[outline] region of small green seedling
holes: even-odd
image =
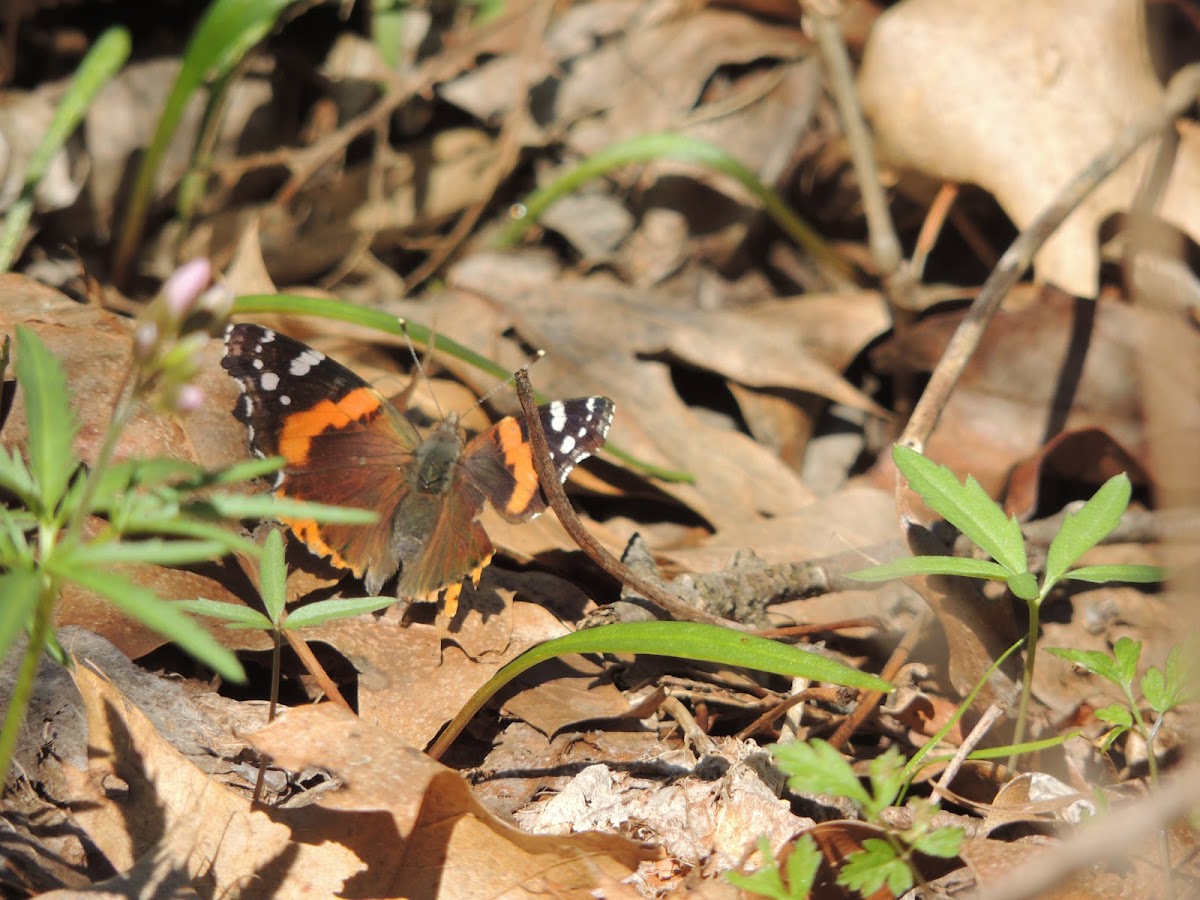
[[[1107,751],[1115,740],[1128,731],[1132,731],[1144,740],[1148,749],[1148,764],[1152,783],[1158,784],[1158,770],[1154,742],[1168,712],[1200,698],[1200,636],[1193,635],[1169,652],[1164,668],[1149,667],[1139,681],[1136,676],[1141,657],[1142,643],[1127,637],[1120,638],[1115,644],[1111,655],[1096,651],[1061,648],[1047,648],[1048,652],[1111,682],[1122,690],[1126,699],[1125,704],[1113,704],[1096,710],[1095,717],[1113,726],[1101,741],[1101,749]],[[1156,714],[1153,723],[1148,725],[1141,712],[1144,704]],[[1135,684],[1140,684],[1141,701],[1134,693]]]
[[[933,819],[938,810],[936,803],[922,799],[910,801],[913,818],[910,828],[896,831],[881,820],[883,811],[894,805],[907,783],[907,764],[900,752],[893,748],[871,761],[869,768],[870,791],[865,787],[842,754],[823,740],[773,745],[772,750],[781,769],[790,776],[788,785],[798,792],[827,794],[846,798],[854,804],[866,820],[882,827],[885,837],[864,840],[862,850],[850,855],[838,873],[837,882],[866,896],[886,886],[898,897],[917,882],[912,860],[914,852],[941,858],[957,856],[963,839],[963,829],[956,827],[933,827]]]
[[[893,459],[912,487],[931,508],[990,555],[993,561],[944,556],[909,557],[853,573],[849,576],[871,582],[918,575],[956,575],[1005,581],[1010,591],[1029,605],[1029,623],[1023,688],[1017,720],[1015,743],[1022,741],[1032,685],[1040,607],[1053,588],[1064,579],[1101,583],[1115,581],[1146,583],[1161,581],[1165,575],[1160,567],[1141,565],[1098,565],[1072,568],[1077,561],[1115,529],[1130,501],[1131,485],[1125,473],[1110,478],[1078,511],[1067,515],[1061,528],[1050,544],[1042,582],[1029,570],[1023,537],[1015,517],[1009,517],[970,475],[962,485],[950,470],[899,444],[893,448]]]
[[[268,721],[274,721],[278,700],[281,666],[281,644],[284,633],[385,608],[397,601],[395,597],[373,597],[323,600],[306,605],[290,613],[285,609],[287,572],[282,535],[279,529],[273,528],[268,533],[263,547],[259,569],[259,592],[265,613],[244,605],[201,598],[176,604],[183,610],[221,620],[228,627],[238,629],[256,629],[270,632],[273,637],[272,672]],[[260,763],[252,801],[259,802],[263,788],[266,763],[265,757]]]
[[[281,641],[283,633],[383,609],[397,602],[395,596],[321,600],[288,612],[285,607],[287,571],[284,556],[283,540],[279,529],[271,528],[265,540],[259,566],[259,590],[265,613],[246,605],[200,598],[175,604],[185,611],[221,620],[228,628],[269,631],[274,637],[273,670],[269,719],[274,719],[278,695]]]
[[[763,861],[762,867],[752,872],[746,873],[731,871],[724,873],[726,880],[743,891],[780,900],[804,900],[810,896],[822,858],[813,838],[806,834],[797,839],[786,859],[782,875],[768,840],[765,836],[759,838],[758,848]]]

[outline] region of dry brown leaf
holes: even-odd
[[[358,695],[359,712],[365,722],[392,735],[411,746],[425,747],[480,686],[505,664],[531,646],[569,631],[549,612],[531,603],[500,604],[482,615],[473,613],[465,617],[462,632],[448,634],[440,627],[415,623],[403,627],[369,617],[330,622],[304,631],[305,640],[327,642],[346,656],[359,672]],[[465,590],[462,605],[478,604]],[[448,637],[457,643],[442,646]]]
[[[1143,427],[1137,359],[1151,347],[1146,338],[1155,314],[1102,296],[1097,302],[1078,300],[1051,288],[1019,290],[993,320],[956,388],[927,447],[928,454],[963,477],[970,472],[993,496],[1000,494],[1014,466],[1039,456],[1045,443],[1063,433],[1098,429],[1111,436],[1142,470],[1154,474],[1148,455],[1148,439]],[[963,313],[951,312],[927,316],[901,343],[890,348],[917,371],[930,371]],[[1177,330],[1192,359],[1200,359],[1200,334],[1179,319]],[[1074,477],[1097,474],[1106,461],[1080,460],[1070,474]],[[1190,405],[1195,400],[1181,391],[1174,402]],[[894,367],[879,357],[885,369]]]
[[[475,799],[463,777],[414,750],[397,746],[393,735],[367,725],[340,708],[327,704],[291,710],[274,724],[250,737],[255,746],[278,764],[296,772],[315,765],[330,769],[346,783],[344,789],[323,793],[312,825],[345,821],[347,837],[353,836],[355,851],[367,866],[351,885],[359,895],[480,898],[537,893],[586,898],[602,878],[622,879],[643,861],[657,858],[661,852],[610,834],[588,833],[557,837],[524,834],[494,817]],[[317,841],[327,829],[316,827],[298,838]]]
[[[210,779],[162,738],[143,714],[105,679],[80,664],[75,671],[76,682],[84,701],[89,729],[89,762],[87,772],[64,766],[64,771],[74,775],[74,818],[117,871],[126,873],[139,861],[163,852],[192,880],[204,879],[214,893],[237,892],[251,879],[264,878],[273,883],[276,896],[296,896],[307,891],[316,896],[332,896],[342,891],[350,878],[365,867],[350,845],[342,842],[332,822],[328,841],[299,842],[286,814],[251,809],[249,799]]]
[[[1150,60],[1142,2],[1135,0],[1056,0],[1032,4],[1019,0],[906,0],[879,16],[865,50],[858,89],[882,149],[895,164],[943,180],[978,184],[992,193],[1019,228],[1024,228],[1065,184],[1108,145],[1124,125],[1161,102],[1163,91]],[[1128,210],[1155,148],[1146,145],[1090,195],[1045,244],[1035,260],[1036,276],[1080,297],[1095,297],[1099,274],[1098,227],[1109,214]],[[1200,132],[1181,124],[1179,152],[1157,214],[1200,241]]]

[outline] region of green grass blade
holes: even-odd
[[[972,476],[968,476],[964,485],[960,484],[953,472],[909,448],[897,445],[893,449],[893,458],[913,489],[920,495],[927,505],[973,541],[1013,574],[1021,574],[1027,571],[1027,560],[1023,538],[1015,518],[1005,516],[1003,511]]]
[[[399,335],[403,333],[398,319],[381,311],[358,306],[340,301],[299,295],[265,294],[240,296],[235,302],[233,311],[235,315],[273,314],[312,315],[369,327],[388,334]],[[427,327],[407,320],[406,327],[413,341],[460,359],[500,381],[508,381],[512,373],[483,356],[442,335],[434,335]],[[650,476],[673,483],[691,483],[694,479],[690,473],[659,467],[639,459],[611,443],[606,443],[604,454]],[[537,393],[537,403],[544,403],[549,398]]]
[[[285,622],[285,629],[297,629],[322,624],[329,621],[351,617],[365,613],[378,611],[396,603],[397,597],[386,597],[376,596],[359,598],[326,600],[314,602],[289,612]]]
[[[18,326],[18,356],[15,366],[17,378],[24,395],[28,432],[28,446],[30,469],[36,482],[43,512],[48,513],[56,508],[64,494],[70,477],[79,464],[72,447],[78,429],[76,416],[70,406],[66,377],[61,365],[32,330],[24,326]]]
[[[159,168],[191,98],[210,79],[216,79],[236,66],[246,54],[267,35],[281,14],[294,0],[214,0],[192,35],[184,54],[181,68],[167,100],[134,182],[130,202],[114,256],[113,279],[119,286],[127,281],[136,249],[140,241]]]
[[[501,232],[497,242],[500,247],[513,247],[533,222],[537,220],[553,202],[574,191],[587,182],[623,166],[667,159],[697,164],[731,177],[748,190],[788,236],[846,283],[854,283],[853,275],[848,266],[807,223],[796,214],[779,195],[764,184],[749,170],[724,150],[713,143],[678,133],[653,133],[632,138],[610,146],[594,154],[552,183],[534,192],[524,202],[525,215],[514,220]]]
[[[34,610],[38,602],[41,578],[34,569],[16,569],[0,575],[0,660],[4,659],[19,635],[32,620]]]
[[[165,601],[151,590],[113,573],[71,564],[69,560],[53,559],[50,564],[55,574],[72,581],[104,597],[120,610],[178,645],[185,651],[226,678],[242,684],[246,679],[243,669],[232,652],[218,643],[206,630],[173,604]]]
[[[1077,511],[1066,515],[1062,526],[1054,538],[1047,552],[1046,572],[1042,590],[1044,595],[1061,578],[1072,565],[1116,528],[1129,503],[1131,492],[1131,484],[1126,474],[1122,473],[1111,478]]]
[[[670,622],[643,622],[608,625],[576,632],[537,645],[505,666],[474,694],[428,751],[435,759],[444,751],[479,708],[500,688],[535,665],[552,658],[575,653],[632,653],[649,654],[750,668],[792,677],[799,677],[869,690],[892,691],[892,686],[882,679],[802,649],[729,629],[698,623]]]
[[[49,128],[30,158],[20,196],[6,211],[3,230],[0,234],[0,271],[7,271],[12,265],[21,236],[32,215],[37,187],[55,156],[78,126],[97,93],[125,63],[130,53],[130,35],[123,27],[111,27],[100,36],[81,62],[62,98],[57,105]]]

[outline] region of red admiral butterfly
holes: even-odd
[[[223,366],[243,389],[233,414],[247,426],[250,448],[256,456],[280,455],[287,459],[275,482],[275,495],[346,506],[377,508],[381,520],[370,526],[326,525],[298,518],[283,521],[313,552],[363,579],[369,594],[376,594],[399,569],[397,597],[430,598],[445,589],[446,615],[453,618],[464,578],[476,583],[495,550],[478,519],[487,500],[510,522],[530,521],[547,507],[536,476],[525,417],[506,417],[467,442],[455,416],[447,417],[425,437],[384,396],[346,368],[304,344],[255,324],[237,324],[227,328]],[[573,467],[603,445],[613,417],[614,402],[599,396],[548,403],[538,408],[560,479],[564,480]]]

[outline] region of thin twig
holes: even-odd
[[[642,578],[610,554],[586,529],[573,510],[558,477],[551,456],[527,370],[523,368],[515,373],[515,383],[517,394],[525,414],[530,438],[533,445],[533,460],[541,488],[564,528],[572,539],[600,568],[675,619],[707,623],[745,631],[748,627],[711,614],[683,603],[668,592]]]
[[[908,661],[917,643],[924,634],[932,616],[931,612],[926,606],[921,612],[901,642],[895,649],[881,672],[880,677],[890,682]],[[857,729],[877,707],[885,695],[877,691],[865,691],[860,694],[857,706],[840,724],[828,741],[833,747],[840,750],[846,745]]]
[[[967,757],[983,739],[994,724],[999,719],[1005,714],[1005,708],[997,703],[993,703],[986,710],[969,734],[965,738],[939,780],[937,787],[941,790],[947,790],[961,768]]]
[[[1007,294],[1030,265],[1043,244],[1080,203],[1145,142],[1167,127],[1193,103],[1200,92],[1200,65],[1192,65],[1179,70],[1167,86],[1163,103],[1127,125],[1106,149],[1073,178],[1013,242],[989,277],[947,346],[898,443],[922,452],[959,378],[981,342],[984,331]]]

